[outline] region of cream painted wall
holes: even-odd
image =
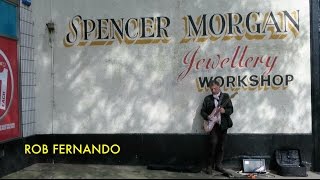
[[[218,0],[214,1],[204,0],[191,1],[173,0],[157,1],[153,0],[119,1],[101,1],[72,0],[64,1],[33,0],[33,15],[35,26],[34,32],[35,36],[36,84],[36,134],[118,133],[203,133],[201,127],[202,119],[199,113],[203,99],[210,92],[202,91],[197,86],[198,77],[224,76],[241,76],[260,75],[270,68],[261,65],[253,68],[237,67],[231,68],[230,63],[223,68],[205,69],[203,63],[201,68],[201,59],[229,58],[230,62],[239,45],[238,60],[241,56],[240,52],[247,46],[247,50],[244,58],[260,56],[277,58],[274,66],[269,73],[270,77],[292,75],[294,78],[286,88],[260,90],[256,88],[252,90],[241,88],[238,95],[233,99],[234,111],[232,118],[235,126],[228,130],[232,133],[311,133],[311,97],[310,62],[310,34],[309,1],[303,0],[292,2],[288,0],[280,1],[239,0],[229,1]],[[192,16],[194,20],[198,16],[206,14],[208,19],[214,14],[238,13],[245,15],[251,12],[259,12],[264,13],[272,11],[278,17],[277,13],[284,11],[292,12],[299,9],[299,33],[295,36],[288,28],[285,39],[270,39],[270,31],[267,31],[266,36],[263,40],[251,40],[247,38],[226,40],[219,39],[215,41],[179,43],[185,36],[185,29],[183,17]],[[78,14],[84,19],[122,19],[164,16],[170,18],[170,25],[166,28],[170,39],[168,43],[148,44],[128,44],[115,42],[111,45],[105,46],[89,46],[90,42],[83,46],[64,47],[63,39],[70,33],[69,22]],[[200,60],[198,68],[194,67],[182,80],[177,80],[179,74],[185,71],[186,66],[183,61],[188,52],[192,53],[199,47],[198,53],[195,57],[196,61]],[[45,24],[51,20],[55,23],[55,32],[53,36],[53,49],[50,48],[49,35]],[[231,94],[235,92],[230,89],[222,89]],[[190,53],[185,61],[190,62]]]

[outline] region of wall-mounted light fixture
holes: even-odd
[[[54,24],[51,20],[50,23],[49,21],[46,25],[49,32],[50,33],[54,32],[55,29]]]
[[[33,0],[22,0],[22,3],[27,6],[30,6],[32,1]]]

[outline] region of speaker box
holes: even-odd
[[[304,177],[308,176],[306,172],[306,167],[302,162],[301,158],[300,151],[299,149],[288,149],[284,150],[277,150],[275,151],[275,155],[277,166],[278,174],[282,176],[293,176]]]

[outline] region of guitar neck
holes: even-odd
[[[219,106],[222,108],[224,108],[227,104],[232,98],[234,95],[233,95],[227,99],[222,105]]]
[[[238,92],[236,92],[230,96],[221,106],[220,104],[220,108],[224,108],[227,104],[234,96],[238,94]]]
[[[219,107],[224,108],[225,107],[227,103],[232,99],[230,98],[229,98]]]

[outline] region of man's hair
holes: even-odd
[[[213,87],[211,86],[216,85],[220,87],[220,85],[219,81],[215,80],[211,80],[208,85],[210,85],[207,87]]]

